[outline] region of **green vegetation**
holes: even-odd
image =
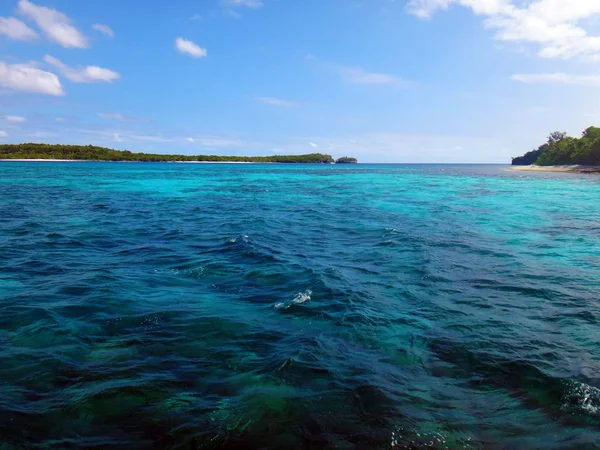
[[[350,157],[344,156],[346,157],[342,157],[336,160],[336,164],[354,164],[358,163],[358,160],[356,158]]]
[[[552,165],[591,165],[600,166],[600,128],[596,127],[589,127],[583,133],[581,138],[566,137],[566,133],[558,132],[551,133],[547,141],[537,149],[527,153],[521,157],[513,158],[512,165],[527,165],[534,164],[543,166]]]
[[[171,154],[157,154],[135,153],[126,150],[122,151],[90,145],[86,146],[72,145],[23,143],[12,145],[0,145],[0,159],[58,159],[104,161],[128,161],[151,162],[190,161],[225,162],[287,163],[333,163],[333,159],[331,155],[317,153],[301,155],[288,155],[256,156],[252,157],[240,156],[198,155],[194,156]]]

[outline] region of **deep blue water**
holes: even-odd
[[[22,448],[279,448],[592,449],[600,440],[600,176],[507,172],[502,166],[384,165],[200,165],[129,163],[0,163],[0,449]]]

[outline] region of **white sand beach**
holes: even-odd
[[[181,164],[266,164],[264,163],[256,162],[240,161],[168,161],[171,162]]]
[[[530,165],[525,166],[512,166],[506,170],[519,171],[546,172],[553,172],[576,173],[600,173],[600,166],[571,165],[560,165],[548,166]]]

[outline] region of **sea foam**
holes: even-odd
[[[311,300],[312,290],[307,290],[304,292],[300,292],[295,295],[292,299],[286,302],[280,302],[275,304],[274,307],[277,309],[287,309],[291,306],[295,304],[301,304]]]

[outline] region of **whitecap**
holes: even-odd
[[[312,290],[307,290],[304,292],[300,292],[295,295],[292,299],[286,302],[280,302],[275,304],[274,307],[277,309],[287,309],[294,304],[301,304],[311,300]]]
[[[292,300],[292,303],[296,304],[300,304],[305,302],[311,300],[312,291],[311,290],[307,290],[307,291],[303,293],[301,292],[297,294],[296,295]]]
[[[441,433],[436,431],[424,432],[418,432],[415,430],[408,430],[398,426],[394,431],[391,432],[390,443],[390,448],[440,448],[447,449],[447,442],[448,438]],[[468,443],[472,438],[467,438],[466,440],[462,439],[464,443]],[[461,448],[467,448],[466,446]]]
[[[242,234],[241,239],[244,243],[248,243],[248,235],[243,235]],[[238,237],[234,237],[230,239],[229,238],[228,243],[236,243],[238,239]]]

